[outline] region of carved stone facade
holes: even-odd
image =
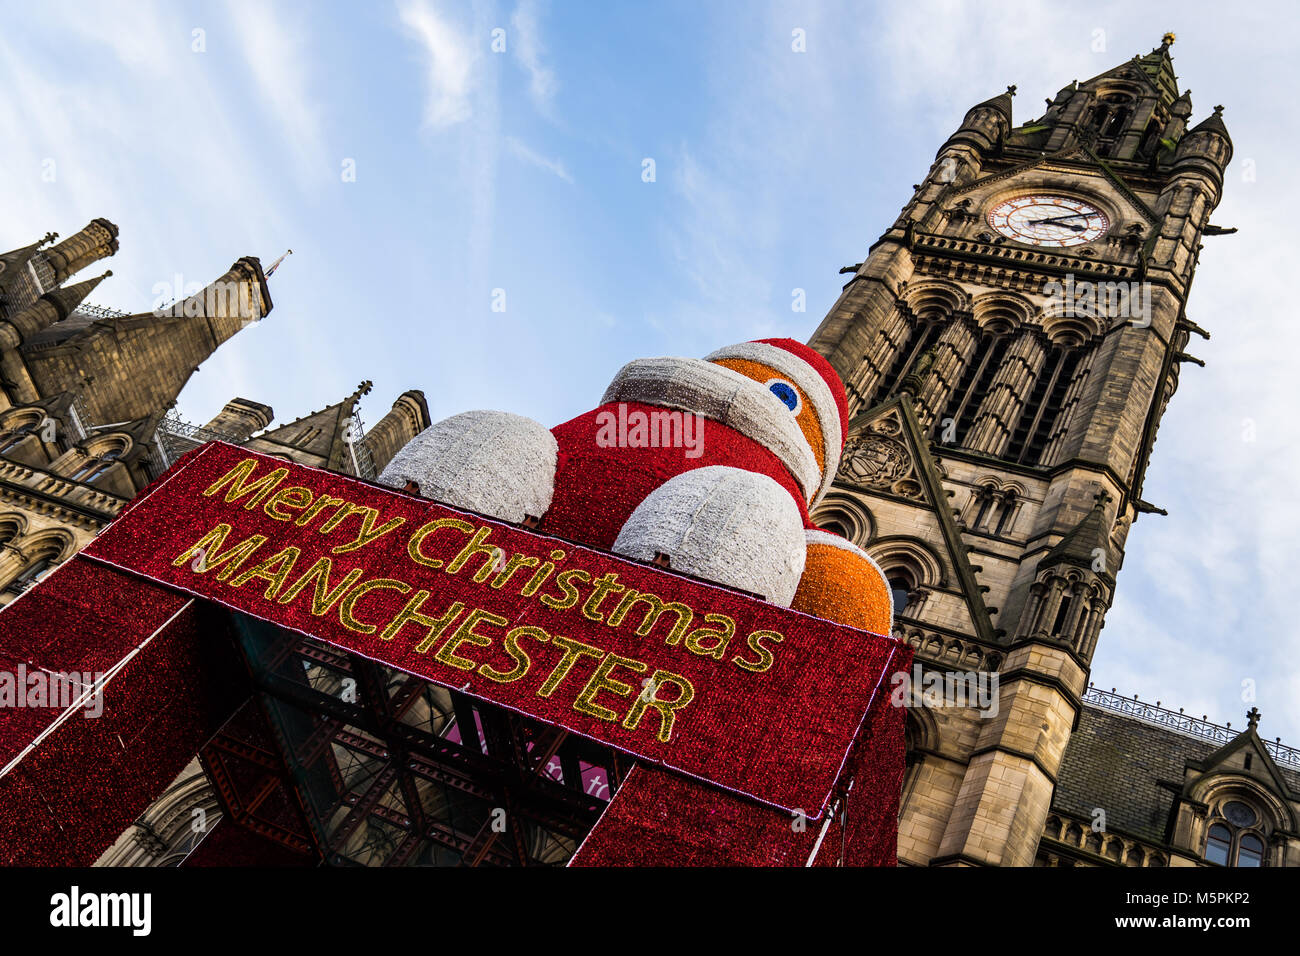
[[[1160,511],[1142,499],[1143,481],[1159,424],[1178,381],[1190,337],[1209,335],[1187,316],[1188,293],[1204,238],[1229,232],[1209,223],[1233,149],[1219,108],[1190,129],[1191,97],[1177,88],[1168,38],[1151,53],[1060,91],[1041,116],[1017,126],[1012,119],[1014,88],[972,108],[810,340],[847,382],[852,421],[838,481],[813,518],[864,546],[889,576],[896,602],[896,635],[913,646],[925,673],[997,673],[995,707],[956,698],[927,704],[915,687],[909,729],[909,766],[900,826],[899,860],[911,865],[1175,865],[1229,860],[1249,866],[1257,838],[1265,865],[1296,865],[1297,780],[1244,732],[1224,746],[1255,748],[1253,779],[1209,758],[1176,726],[1151,736],[1143,719],[1104,713],[1088,701],[1088,673],[1122,565],[1128,529],[1138,516]],[[1170,779],[1188,781],[1178,806],[1163,804],[1140,759],[1116,751],[1101,727],[1163,749]],[[1222,784],[1260,821],[1256,830],[1230,823],[1198,795]],[[1092,810],[1126,800],[1143,825],[1112,805],[1098,830]],[[1106,775],[1131,783],[1123,792],[1100,793]],[[1087,774],[1105,754],[1107,774]]]
[[[165,310],[128,313],[90,305],[84,301],[111,272],[78,283],[68,282],[77,273],[118,250],[118,227],[98,218],[65,241],[52,234],[0,256],[0,607],[18,598],[38,579],[86,545],[138,492],[185,452],[206,440],[221,439],[309,465],[373,478],[400,446],[430,423],[426,402],[419,391],[406,392],[367,434],[361,428],[356,405],[370,387],[366,382],[341,402],[277,428],[270,428],[275,413],[266,405],[236,397],[210,424],[199,429],[175,418],[175,400],[192,374],[225,341],[271,312],[268,282],[257,259],[245,256],[206,289]],[[215,804],[196,761],[159,803],[177,805],[186,825],[158,826],[158,807],[152,808],[135,828],[129,853],[116,846],[106,858],[123,864],[177,863],[194,835],[188,827],[189,810]]]

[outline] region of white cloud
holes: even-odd
[[[573,184],[575,180],[560,160],[553,160],[541,155],[513,137],[506,137],[506,144],[513,155],[530,164],[547,171],[568,183]]]
[[[324,178],[333,176],[334,169],[326,150],[321,122],[321,107],[310,95],[311,73],[308,63],[310,57],[304,43],[305,27],[301,22],[290,25],[281,20],[274,5],[248,0],[228,0],[230,16],[238,36],[242,53],[256,86],[257,103],[266,111],[293,156],[298,169],[300,183],[305,187],[315,186]]]
[[[473,116],[472,95],[473,68],[478,55],[471,40],[440,15],[427,0],[401,0],[397,5],[400,21],[421,45],[425,56],[427,91],[424,120],[426,125],[436,130],[467,121]]]
[[[520,62],[530,75],[530,96],[537,107],[544,112],[548,111],[558,86],[555,72],[542,62],[546,51],[541,39],[540,23],[541,5],[539,0],[521,0],[511,17],[513,49]]]

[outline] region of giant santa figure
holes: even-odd
[[[844,386],[829,362],[810,348],[792,339],[764,339],[723,348],[703,358],[641,358],[620,369],[598,407],[550,430],[528,418],[500,411],[468,411],[430,426],[399,451],[378,479],[393,487],[418,491],[422,496],[643,561],[655,560],[678,572],[749,592],[777,604],[886,636],[891,630],[890,589],[881,571],[863,551],[840,536],[818,529],[808,515],[835,478],[848,427]],[[701,428],[686,441],[645,441],[611,426],[631,420],[668,422],[664,412],[689,415]],[[714,797],[701,785],[670,781],[664,771],[637,768],[638,788],[699,788],[690,799],[696,813]]]

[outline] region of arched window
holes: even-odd
[[[28,564],[19,575],[14,578],[8,586],[8,590],[21,591],[33,585],[50,569],[54,562],[55,555],[47,553]]]
[[[1263,867],[1265,861],[1266,843],[1257,829],[1261,821],[1259,812],[1250,804],[1238,799],[1231,799],[1221,805],[1214,815],[1215,821],[1208,830],[1204,856],[1208,862],[1230,867],[1253,868]]]
[[[999,516],[995,533],[1000,536],[1005,532],[1010,532],[1009,520],[1015,508],[1016,500],[1015,492],[1011,492],[1005,496]]]
[[[1060,635],[1067,619],[1073,599],[1073,595],[1066,595],[1061,600],[1058,611],[1050,632],[1051,636],[1056,636]]]
[[[997,372],[1000,368],[1010,337],[1004,326],[984,330],[973,358],[965,365],[942,413],[935,419],[934,432],[943,442],[961,445]],[[952,430],[948,437],[944,437],[950,421]]]
[[[98,478],[102,476],[120,456],[120,450],[116,449],[105,452],[100,456],[85,463],[71,476],[71,480],[92,483]]]
[[[895,573],[889,575],[887,579],[891,593],[894,615],[901,615],[908,605],[910,592],[914,589],[908,577]]]
[[[934,346],[943,330],[945,323],[938,321],[930,321],[922,319],[910,328],[905,342],[898,348],[893,362],[879,384],[871,400],[870,405],[880,404],[891,395],[895,386],[904,378],[907,372],[921,355]]]
[[[0,448],[0,454],[4,454],[17,446],[29,435],[35,430],[33,424],[25,424],[12,432],[4,439],[4,443]]]
[[[1206,844],[1205,858],[1210,862],[1227,865],[1230,857],[1232,839],[1230,830],[1222,824],[1215,824],[1210,829]]]
[[[1264,852],[1264,845],[1262,840],[1253,834],[1245,834],[1240,838],[1237,862],[1237,867],[1262,867]]]
[[[820,525],[821,529],[843,538],[849,539],[850,534],[841,521],[835,519],[831,519]]]

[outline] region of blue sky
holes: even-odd
[[[1175,65],[1200,120],[1221,102],[1237,149],[1216,223],[1242,228],[1237,236],[1207,239],[1188,314],[1214,336],[1191,344],[1208,368],[1187,367],[1161,431],[1144,496],[1171,513],[1139,519],[1093,669],[1096,684],[1243,726],[1243,681],[1254,680],[1262,734],[1300,745],[1300,685],[1293,574],[1300,519],[1291,480],[1300,470],[1294,422],[1300,337],[1280,284],[1256,278],[1292,274],[1296,109],[1295,16],[1288,4],[974,3],[610,3],[414,0],[369,5],[277,2],[0,3],[7,28],[0,37],[0,245],[8,249],[104,215],[121,226],[121,249],[94,300],[131,312],[150,308],[157,282],[207,282],[248,253],[268,264],[288,247],[295,251],[270,283],[276,309],[207,362],[180,398],[182,416],[202,423],[236,394],[273,405],[281,423],[340,399],[365,377],[376,383],[362,410],[372,423],[405,388],[423,388],[435,419],[474,407],[510,409],[551,425],[595,405],[612,374],[630,357],[703,354],[720,345],[776,333],[806,340],[841,289],[840,266],[862,260],[969,106],[1017,83],[1017,122],[1039,115],[1044,97],[1156,46],[1165,30],[1176,30]],[[806,290],[806,312],[792,311],[793,289]],[[790,49],[793,30],[805,30],[806,53]],[[655,160],[655,182],[643,182],[643,160]],[[506,311],[492,312],[494,290],[504,290]],[[505,52],[491,50],[496,28],[504,30]]]

